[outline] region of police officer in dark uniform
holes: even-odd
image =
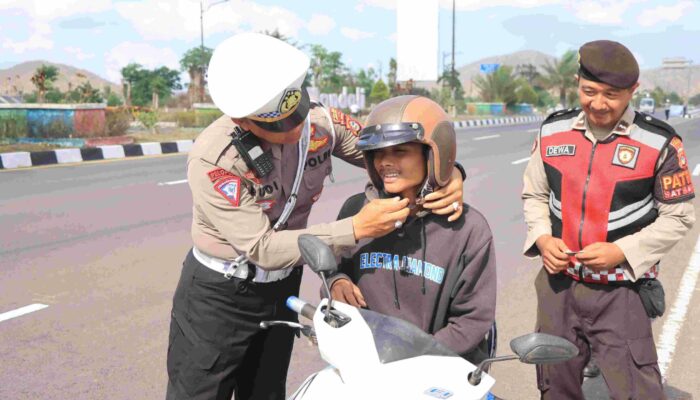
[[[356,215],[339,221],[307,227],[308,214],[321,195],[325,180],[332,170],[330,156],[334,155],[358,166],[364,166],[362,153],[355,148],[361,124],[336,109],[327,109],[310,101],[302,84],[309,68],[309,58],[301,51],[282,41],[263,34],[243,33],[228,39],[215,48],[208,69],[209,90],[214,103],[226,114],[206,128],[197,138],[188,156],[187,173],[193,200],[192,249],[186,257],[173,301],[167,361],[168,380],[167,399],[230,399],[234,391],[236,400],[255,399],[283,399],[294,334],[286,325],[262,330],[259,322],[269,320],[296,321],[296,315],[285,307],[286,297],[298,294],[302,270],[297,237],[306,233],[319,237],[337,251],[354,245],[358,239],[382,236],[402,225],[410,211],[405,200],[383,199],[367,205]],[[435,213],[458,218],[462,211],[450,205],[456,201],[462,202],[462,175],[454,170],[447,188],[428,199],[427,207]]]
[[[594,356],[613,399],[663,399],[664,395],[650,319],[663,313],[663,296],[658,280],[659,260],[689,231],[695,220],[693,203],[694,192],[681,139],[672,127],[650,116],[635,112],[629,104],[638,85],[639,67],[632,53],[620,43],[604,40],[585,43],[579,50],[578,94],[582,108],[554,113],[542,125],[524,176],[523,201],[528,233],[524,249],[525,256],[542,256],[543,267],[535,282],[538,298],[537,331],[565,337],[579,347],[579,356],[562,364],[537,366],[538,386],[543,399],[583,399],[582,387],[584,365]]]

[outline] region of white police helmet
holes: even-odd
[[[234,118],[248,118],[257,125],[269,131],[284,132],[298,126],[307,116],[310,104],[308,94],[302,86],[310,64],[309,57],[297,48],[283,41],[264,34],[256,33],[241,33],[227,39],[216,47],[210,61],[208,71],[208,85],[210,94],[216,106],[225,114]]]

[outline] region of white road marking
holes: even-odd
[[[520,164],[526,162],[530,160],[530,157],[526,157],[526,158],[521,159],[511,162],[512,165],[515,165]]]
[[[683,326],[690,301],[694,292],[700,271],[700,239],[699,237],[689,264],[684,273],[681,279],[678,293],[670,313],[664,324],[657,346],[658,359],[658,363],[662,377],[665,379],[665,375],[672,361],[678,337]]]
[[[697,176],[700,175],[700,164],[697,164],[692,173],[693,176]]]
[[[171,185],[175,185],[185,183],[187,182],[187,179],[183,179],[185,180],[181,180],[166,182],[162,182],[158,183],[158,186]]]
[[[494,135],[490,135],[477,137],[472,140],[476,141],[483,140],[500,137],[500,134],[496,134]]]
[[[7,312],[0,314],[0,322],[24,315],[33,312],[41,310],[48,307],[48,305],[37,303],[26,306]]]

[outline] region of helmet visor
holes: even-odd
[[[424,136],[424,131],[421,123],[400,123],[396,124],[384,124],[365,127],[361,132],[356,147],[359,151],[369,151],[393,146],[405,143],[416,141],[421,142]]]
[[[282,133],[287,132],[293,129],[303,122],[309,113],[310,105],[310,99],[307,90],[305,88],[301,89],[302,94],[300,102],[294,112],[285,118],[277,121],[268,122],[251,119],[251,121],[259,127],[268,131],[273,132]]]

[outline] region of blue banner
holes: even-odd
[[[499,68],[500,64],[480,64],[480,72],[488,74],[494,72]]]

